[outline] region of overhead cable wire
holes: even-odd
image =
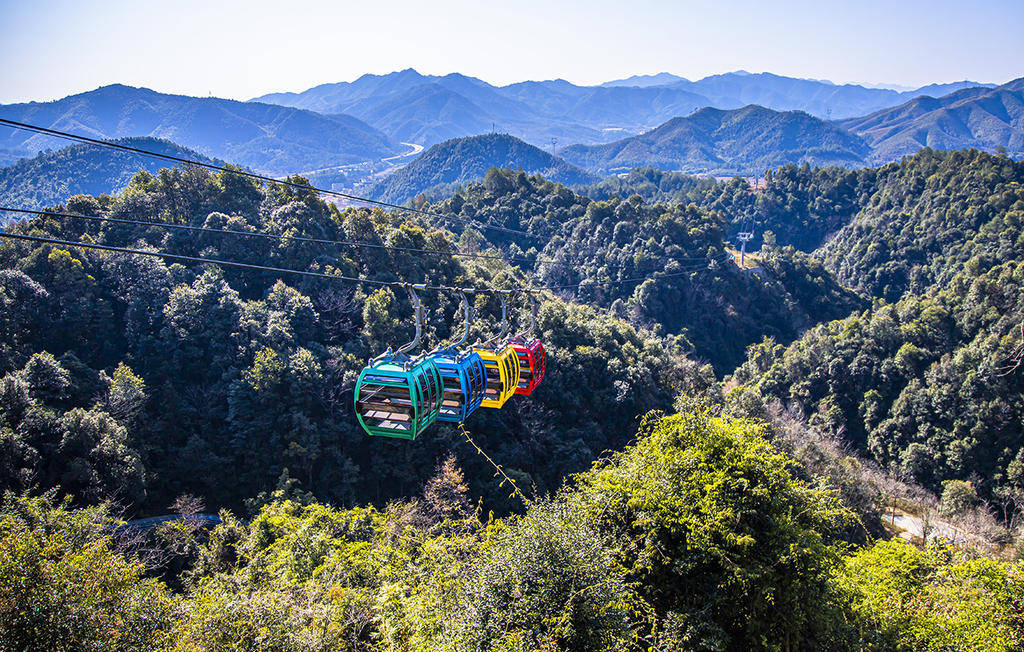
[[[383,286],[400,286],[406,284],[399,282],[391,282],[300,270],[259,265],[219,259],[215,259],[139,249],[106,245],[77,241],[72,241],[8,232],[0,232],[0,238],[10,239],[82,248],[153,257],[193,263],[206,263],[221,266],[268,272],[292,274],[309,277],[324,278],[349,282],[364,283]]]
[[[687,276],[694,272],[707,269],[707,264],[698,266],[694,266],[671,272],[660,273],[656,272],[644,276],[621,279],[599,280],[587,279],[583,282],[572,284],[543,286],[538,289],[550,290],[548,291],[571,289],[577,289],[587,286],[624,284],[634,282],[643,282],[649,280],[657,280]]]
[[[248,171],[236,166],[222,166],[193,159],[155,152],[107,140],[99,139],[31,124],[0,118],[0,125],[4,125],[17,129],[86,144],[124,151],[180,164],[195,166],[226,173],[238,175],[268,183],[325,194],[363,203],[441,220],[451,220],[502,232],[540,239],[544,236],[480,221],[475,219],[437,213],[357,196],[339,191],[319,188],[308,183],[299,183],[285,179],[279,179]],[[550,264],[562,264],[551,260]]]
[[[190,225],[104,216],[98,216],[47,210],[39,210],[0,206],[0,211],[33,215],[125,224],[221,235],[225,234],[266,239],[303,242],[335,246],[357,247],[385,250],[389,250],[436,255],[498,260],[509,263],[519,263],[542,264],[578,268],[577,264],[539,257],[535,258],[507,257],[501,255],[428,248],[408,247],[367,242],[324,239],[305,236],[294,236],[194,226]],[[707,260],[703,258],[689,257],[669,258],[665,262],[693,262]],[[611,269],[624,269],[628,267],[624,265],[603,265]]]
[[[498,464],[474,441],[461,420],[457,425],[457,430],[486,461],[490,463],[495,470],[495,477],[501,476],[502,480],[499,484],[499,488],[503,487],[506,482],[510,484],[512,491],[509,497],[518,496],[523,502],[525,506],[529,507],[532,503],[519,488],[516,482],[506,473],[502,467]]]
[[[385,281],[318,272],[268,266],[225,260],[107,245],[7,232],[0,232],[0,239],[8,239],[128,254],[145,256],[192,263],[207,264],[257,271],[286,274],[356,283],[363,283],[384,287],[406,287],[412,285],[420,289],[444,291],[459,290],[460,288],[450,286],[417,284],[399,281]],[[589,283],[585,282],[571,284],[544,286],[524,286],[474,291],[493,292],[534,292],[542,290],[549,291],[575,289],[585,286],[613,285],[686,276],[700,269],[707,269],[706,265],[690,269],[623,279],[598,280],[588,279]]]
[[[439,249],[408,247],[367,242],[324,239],[305,236],[296,236],[203,227],[165,222],[159,222],[102,216],[97,216],[46,210],[37,210],[0,206],[0,211],[103,222],[108,222],[212,234],[228,235],[301,242],[338,246],[358,247],[460,257],[500,260],[506,262],[539,262],[558,265],[570,265],[552,260],[506,257],[496,254],[487,254]]]
[[[310,184],[275,178],[234,167],[229,167],[169,154],[163,154],[107,140],[94,138],[7,119],[0,117],[0,124],[17,129],[106,148],[116,149],[175,163],[184,164],[246,177],[268,183],[305,190],[311,190],[320,193],[383,208],[389,208],[436,219],[462,222],[472,226],[540,239],[542,236],[524,231],[487,223],[472,219],[438,213],[358,196],[348,193],[315,187]]]

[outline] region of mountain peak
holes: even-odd
[[[839,125],[864,137],[873,147],[871,161],[880,163],[915,153],[925,144],[936,149],[961,149],[971,147],[991,151],[1001,146],[1008,148],[1010,156],[1017,157],[1024,155],[1024,130],[1020,126],[1024,121],[1024,77],[993,88],[973,86],[937,97],[921,94],[897,106],[879,110],[868,115],[841,121]]]
[[[158,92],[146,87],[139,87],[118,83],[114,83],[98,87],[94,90],[77,94],[78,97],[93,94],[103,96],[133,94],[145,93],[152,94],[159,94]]]
[[[349,84],[356,85],[364,82],[378,80],[418,80],[426,78],[413,68],[410,67],[402,70],[381,74],[365,73]],[[330,84],[327,86],[336,86],[336,84]]]
[[[687,117],[677,117],[641,135],[602,145],[569,147],[561,152],[567,161],[596,172],[611,174],[643,166],[694,173],[715,174],[760,174],[763,170],[787,164],[808,162],[815,165],[861,166],[869,150],[862,139],[831,123],[801,111],[776,111],[753,103],[741,108],[729,110],[706,107]]]
[[[634,75],[627,78],[606,82],[600,85],[606,87],[644,87],[661,86],[678,83],[689,82],[686,78],[667,72],[662,72],[654,74]]]
[[[566,184],[590,183],[596,181],[596,177],[556,156],[509,134],[503,133],[490,133],[473,136],[450,139],[429,148],[413,161],[376,184],[369,192],[372,198],[396,203],[400,203],[439,186],[449,186],[482,179],[491,167],[521,169],[531,174],[538,173],[549,179]]]
[[[1024,77],[1020,77],[1005,84],[997,88],[1014,91],[1024,91]]]
[[[128,85],[120,83],[111,83],[113,84],[104,85],[97,88],[96,91],[108,91],[131,90],[138,90],[142,87],[135,87]]]

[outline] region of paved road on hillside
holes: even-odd
[[[409,146],[413,148],[412,151],[389,157],[382,158],[383,161],[390,161],[407,157],[412,157],[417,155],[423,151],[424,147],[425,146],[413,143],[402,142],[401,144]]]
[[[912,538],[923,539],[923,522],[920,518],[904,513],[897,513],[894,522],[887,517],[884,519],[903,531],[901,538],[908,539]],[[964,540],[964,535],[955,528],[947,523],[936,521],[932,521],[930,526],[929,539],[940,538],[952,543]]]

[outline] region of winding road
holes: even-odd
[[[410,150],[396,155],[379,159],[379,162],[390,164],[384,173],[393,171],[396,166],[391,162],[407,158],[411,159],[423,151],[425,146],[413,143],[402,142],[401,144],[405,145],[411,148]],[[327,172],[351,170],[369,165],[373,165],[376,161],[364,161],[359,163],[353,163],[327,167],[295,173],[299,176],[308,176]],[[286,177],[279,177],[282,179]]]
[[[388,157],[382,158],[381,161],[390,161],[408,157],[414,157],[423,151],[424,147],[425,146],[413,143],[403,142],[401,144],[409,146],[413,148],[412,151]]]

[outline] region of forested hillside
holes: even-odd
[[[204,496],[210,505],[242,509],[245,500],[273,489],[288,476],[317,498],[343,504],[400,497],[422,484],[441,452],[466,446],[454,429],[440,427],[410,455],[408,445],[366,437],[351,415],[352,385],[365,360],[411,336],[408,300],[387,290],[369,294],[350,284],[166,264],[160,260],[4,242],[0,245],[3,311],[0,371],[6,398],[3,485],[16,491],[59,484],[83,503],[116,496],[134,510],[159,510],[181,492]],[[538,326],[551,355],[549,374],[536,397],[499,411],[483,411],[473,423],[481,445],[508,464],[524,485],[554,490],[566,474],[583,469],[604,450],[619,447],[629,436],[634,416],[670,405],[680,384],[702,383],[708,374],[680,358],[673,347],[593,309],[547,297]],[[450,235],[366,210],[338,211],[309,192],[275,188],[269,192],[235,175],[190,169],[138,174],[120,197],[75,197],[66,204],[69,211],[241,230],[446,249],[453,247]],[[497,261],[403,254],[370,249],[333,250],[317,245],[45,218],[12,226],[15,231],[296,269],[330,271],[383,280],[483,286],[523,283],[514,270]],[[458,297],[434,294],[424,296],[430,346],[450,334]],[[481,294],[475,334],[497,331],[498,301]],[[468,467],[474,491],[503,506],[503,494],[481,468]],[[571,407],[601,399],[610,410],[601,414]]]
[[[482,184],[471,184],[438,207],[464,218],[471,217],[513,229],[525,229],[531,237],[498,233],[492,239],[510,243],[512,252],[535,259],[540,278],[550,286],[568,286],[575,300],[611,308],[616,315],[676,337],[697,359],[711,362],[719,372],[726,372],[742,361],[746,347],[769,335],[788,342],[812,324],[845,315],[860,305],[856,297],[836,284],[818,262],[791,249],[778,248],[766,257],[759,277],[747,275],[728,262],[724,240],[726,223],[720,213],[676,205],[648,205],[636,200],[614,199],[596,202],[551,182],[519,172],[491,170]]]
[[[969,88],[940,97],[919,97],[899,106],[879,111],[866,116],[842,121],[841,126],[865,137],[872,146],[871,160],[878,162],[890,161],[904,155],[913,154],[923,147],[949,150],[974,147],[990,152],[1002,147],[1011,156],[1019,159],[1024,156],[1024,77],[995,88]]]
[[[1013,370],[1024,337],[1019,328],[1024,319],[1017,304],[1018,266],[1024,258],[1024,163],[976,151],[940,152],[927,149],[898,163],[864,170],[786,166],[773,171],[766,184],[753,191],[745,179],[721,182],[643,168],[580,190],[596,197],[627,196],[636,192],[652,200],[706,207],[730,216],[733,234],[742,224],[768,236],[758,255],[770,265],[783,242],[811,252],[823,280],[837,288],[847,287],[878,303],[870,310],[815,327],[787,348],[785,341],[770,340],[751,348],[732,381],[753,387],[765,396],[796,407],[820,427],[833,431],[893,471],[941,493],[945,480],[970,480],[986,497],[1024,491],[1019,475],[1021,400],[1020,374]],[[668,291],[671,281],[651,286],[651,292]],[[721,333],[722,325],[699,332]]]
[[[841,282],[892,302],[908,291],[919,293],[933,285],[947,283],[971,258],[978,257],[984,266],[1022,258],[1022,216],[1024,212],[1024,164],[1004,156],[994,156],[973,150],[941,153],[927,149],[897,165],[893,164],[878,169],[869,200],[862,203],[863,209],[822,250],[822,257]]]
[[[749,360],[735,372],[735,381],[753,386],[762,394],[795,404],[818,426],[836,432],[894,472],[939,492],[947,480],[969,480],[986,498],[1024,493],[1024,441],[1020,438],[1024,409],[1024,371],[1018,368],[1024,340],[1024,304],[1019,290],[1024,282],[1024,262],[1015,261],[990,268],[976,258],[944,288],[904,298],[894,304],[880,303],[870,310],[816,327],[786,349],[769,340],[751,349]]]
[[[0,639],[12,649],[94,647],[153,650],[232,649],[252,643],[274,650],[494,650],[753,649],[906,650],[956,648],[1010,652],[1024,644],[1020,588],[1022,564],[979,558],[947,546],[915,547],[901,541],[881,541],[851,550],[838,536],[856,518],[830,490],[794,476],[795,462],[772,446],[770,429],[748,422],[689,412],[643,422],[637,441],[576,477],[553,497],[530,501],[521,518],[483,519],[454,459],[442,462],[419,496],[386,506],[347,509],[286,499],[282,492],[248,522],[222,511],[222,524],[208,534],[182,521],[147,537],[110,539],[108,532],[118,522],[103,508],[72,510],[41,499],[7,497],[0,511],[5,550],[0,562],[5,599],[0,604]]]
[[[690,204],[719,212],[728,218],[730,237],[741,225],[755,230],[754,247],[759,246],[769,231],[779,245],[793,245],[804,252],[815,252],[837,275],[839,282],[866,293],[894,300],[908,290],[919,291],[936,282],[948,281],[971,256],[981,255],[991,263],[1020,257],[1018,214],[1024,170],[1022,162],[973,150],[945,152],[926,148],[914,155],[881,167],[850,170],[838,167],[784,166],[771,170],[755,189],[745,178],[723,181],[640,167],[621,177],[610,177],[596,184],[574,187],[580,193],[596,199],[638,195],[648,202]]]
[[[97,470],[73,484],[76,496],[125,495],[137,506],[161,505],[183,492],[205,495],[212,504],[239,507],[245,499],[275,487],[285,469],[315,496],[336,501],[396,497],[423,480],[439,450],[458,444],[457,433],[441,428],[418,459],[396,467],[387,460],[401,448],[393,443],[368,442],[347,415],[351,384],[363,360],[408,336],[407,300],[387,293],[368,294],[321,283],[232,271],[188,269],[148,259],[3,243],[7,303],[3,371],[20,398],[8,422],[14,433],[29,432],[36,411],[51,415],[44,430],[70,428],[68,420],[89,414],[87,442],[119,441],[113,456],[87,462]],[[488,448],[522,472],[526,483],[554,489],[562,477],[624,441],[634,415],[670,404],[678,387],[707,385],[711,373],[679,358],[684,351],[724,373],[742,361],[745,347],[769,336],[788,343],[814,323],[847,315],[860,301],[834,284],[818,263],[790,249],[765,257],[763,281],[743,274],[724,261],[722,220],[716,214],[618,201],[594,202],[552,182],[518,172],[492,170],[488,178],[440,207],[526,230],[544,240],[537,272],[552,286],[659,273],[666,279],[601,287],[586,284],[566,297],[608,308],[619,318],[673,338],[658,341],[607,315],[550,297],[539,325],[552,354],[551,373],[537,399],[477,420]],[[192,169],[138,175],[121,197],[72,198],[67,211],[245,230],[434,248],[454,247],[452,236],[407,225],[361,210],[339,213],[310,193],[260,189],[233,176]],[[379,279],[489,285],[514,282],[517,271],[504,265],[370,250],[331,251],[312,245],[162,231],[157,228],[91,224],[50,218],[27,221],[19,231],[80,239],[298,269],[335,269]],[[58,483],[70,464],[84,463],[97,450],[86,444],[79,456],[52,457],[61,441],[22,434],[7,477],[10,484],[26,490],[41,476]],[[430,343],[448,335],[456,297],[427,297]],[[111,418],[121,390],[131,394],[134,421]],[[603,398],[612,409],[604,415],[570,408],[573,404]],[[460,248],[487,246],[471,229],[461,235]],[[536,245],[525,251],[512,241],[511,254],[537,257]],[[597,246],[606,231],[613,236],[614,248]],[[496,319],[497,305],[493,298],[482,313]],[[643,240],[626,237],[640,230],[650,234]]]
[[[25,159],[0,170],[0,196],[8,206],[24,208],[41,208],[58,204],[77,194],[96,195],[121,192],[138,171],[143,170],[153,173],[168,165],[166,161],[127,152],[80,144]],[[113,141],[117,144],[157,153],[210,163],[224,164],[203,156],[196,152],[167,141],[153,138],[125,138]]]
[[[769,340],[753,348],[733,379],[798,407],[818,425],[833,430],[895,472],[939,491],[947,480],[968,480],[988,498],[1024,493],[1021,429],[1024,408],[1019,361],[1024,339],[1024,314],[1019,303],[1024,243],[1021,226],[1024,215],[1024,164],[975,151],[941,152],[925,150],[912,158],[877,169],[870,193],[862,196],[862,209],[818,253],[841,281],[876,299],[872,309],[832,323],[817,326],[787,348]]]
[[[1013,651],[1024,645],[1024,573],[1019,526],[1024,511],[1022,239],[1021,164],[999,155],[926,151],[878,169],[783,165],[756,188],[743,179],[716,181],[647,169],[573,190],[540,176],[496,167],[443,201],[415,204],[439,218],[328,205],[298,176],[290,187],[194,168],[139,172],[120,195],[74,196],[62,211],[143,220],[141,226],[40,216],[7,228],[10,232],[377,280],[488,288],[545,284],[537,333],[549,352],[548,371],[537,391],[498,410],[479,410],[462,430],[438,424],[414,442],[365,436],[352,415],[354,380],[367,358],[412,336],[411,307],[403,292],[340,282],[37,243],[0,241],[0,593],[0,647],[7,649],[232,649],[242,642],[276,650],[967,649]],[[428,346],[454,335],[458,296],[423,291]],[[728,259],[727,239],[751,222],[762,236],[752,253],[758,269],[742,271]],[[493,294],[477,293],[471,339],[495,334],[500,307]],[[920,547],[893,539],[897,506],[921,517]],[[120,519],[170,511],[186,516],[143,532]],[[403,247],[392,249],[240,236],[239,231]],[[968,516],[993,528],[942,534]],[[189,514],[218,511],[219,524],[207,529]],[[485,257],[416,254],[424,247]],[[160,228],[165,222],[207,229],[189,232]],[[517,299],[511,319],[520,326],[526,314]]]
[[[728,233],[731,238],[742,227],[752,229],[755,236],[750,245],[756,248],[763,244],[765,235],[770,231],[778,245],[791,245],[804,252],[812,252],[849,222],[870,198],[877,171],[873,168],[854,170],[838,167],[813,168],[809,165],[798,166],[790,164],[769,171],[768,177],[755,188],[744,177],[724,181],[649,168],[637,168],[622,176],[609,177],[596,184],[576,187],[577,192],[596,199],[607,199],[613,196],[625,198],[637,194],[647,202],[691,204],[719,212],[728,219]]]
[[[375,199],[400,204],[429,190],[447,197],[456,186],[471,181],[480,181],[491,167],[525,170],[528,174],[538,174],[550,180],[567,185],[595,182],[597,177],[551,154],[507,134],[484,134],[477,136],[454,139],[432,146],[410,163],[371,187],[368,194]]]

